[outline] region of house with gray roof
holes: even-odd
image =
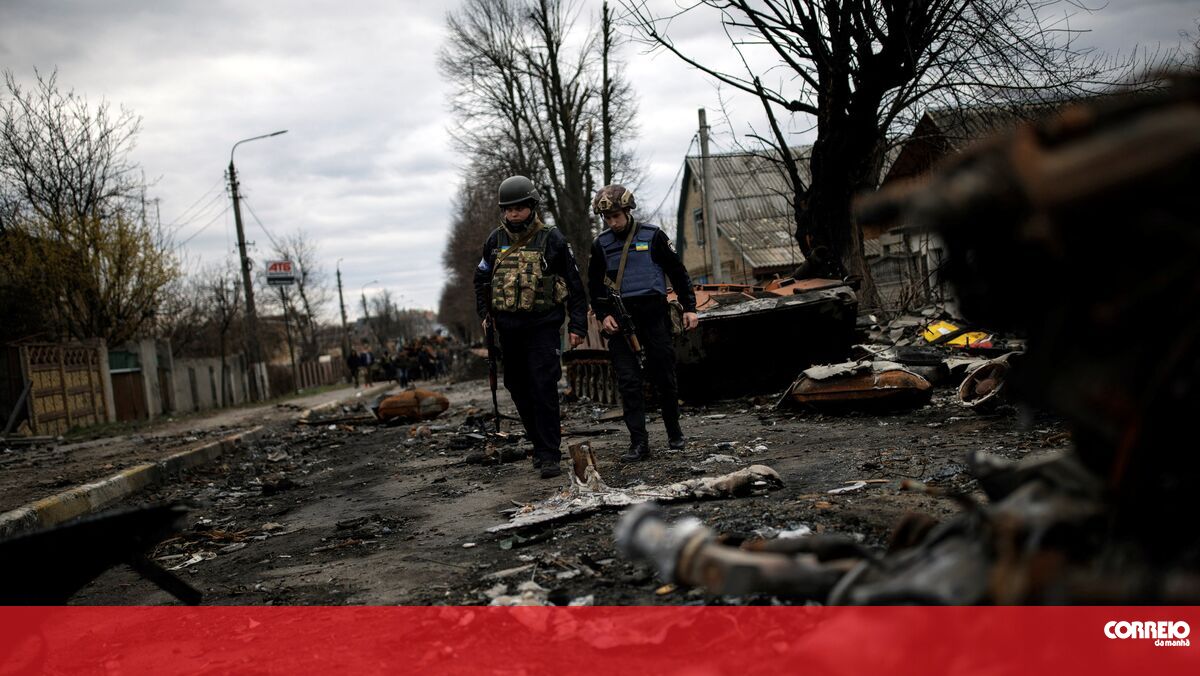
[[[716,218],[721,269],[728,282],[753,284],[788,275],[805,260],[794,238],[795,220],[791,202],[793,194],[784,169],[778,158],[765,151],[760,154],[742,152],[711,155],[713,203]],[[705,232],[701,157],[685,158],[677,217],[676,248],[695,283],[707,283],[714,278]],[[793,156],[797,158],[802,181],[808,182],[810,176],[807,158],[812,146],[792,148]]]

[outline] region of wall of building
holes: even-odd
[[[703,211],[703,199],[699,187],[693,178],[684,198],[684,222],[676,224],[681,231],[676,234],[676,247],[679,248],[679,241],[685,241],[682,259],[694,283],[710,283],[708,257],[709,246],[706,241],[703,245],[699,243],[698,234],[693,215],[698,210]],[[718,249],[727,283],[740,283],[747,276],[753,284],[753,275],[745,266],[744,261],[734,245],[723,236],[719,238]]]

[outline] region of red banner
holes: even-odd
[[[1200,649],[1192,645],[1191,627],[1200,627],[1200,609],[1167,607],[1003,608],[648,607],[627,608],[341,607],[75,607],[71,608],[0,608],[0,673],[122,674],[288,674],[342,670],[355,673],[409,670],[437,673],[566,673],[745,674],[800,672],[815,674],[1004,673],[1200,673]]]

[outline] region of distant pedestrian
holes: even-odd
[[[350,382],[355,385],[356,390],[359,385],[359,378],[360,358],[358,352],[352,351],[346,356],[346,363],[348,371],[348,377]]]
[[[371,386],[373,382],[371,371],[375,361],[373,354],[367,346],[364,346],[360,356],[360,371],[364,386]]]

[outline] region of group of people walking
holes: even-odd
[[[647,376],[657,389],[670,449],[682,449],[687,442],[680,424],[666,281],[668,277],[683,309],[683,329],[692,331],[698,324],[695,296],[686,269],[663,231],[656,225],[638,222],[633,215],[636,204],[633,193],[621,185],[606,185],[593,198],[593,211],[604,219],[605,227],[592,243],[586,295],[574,254],[560,230],[544,223],[536,212],[541,198],[531,179],[516,175],[503,181],[497,190],[502,223],[487,238],[474,278],[477,311],[486,330],[495,329],[503,358],[505,388],[509,391],[533,449],[533,463],[543,479],[561,475],[561,424],[557,386],[561,376],[560,328],[566,319],[570,348],[579,347],[587,334],[588,295],[610,351],[630,440],[624,461],[642,461],[651,455],[645,412],[644,381]]]
[[[372,385],[377,378],[387,382],[395,381],[405,388],[413,381],[437,379],[447,376],[454,356],[443,336],[433,336],[415,339],[400,347],[394,354],[385,349],[378,358],[365,344],[361,351],[352,351],[347,359],[347,368],[357,387]]]

